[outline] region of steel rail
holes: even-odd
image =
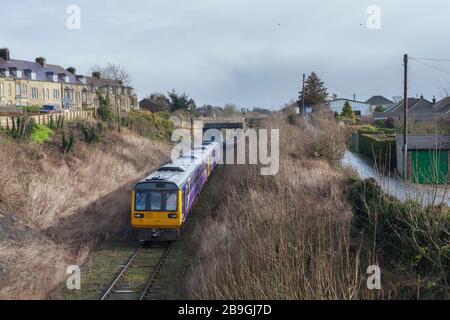
[[[174,244],[174,242],[170,242],[168,246],[159,260],[155,269],[154,270],[141,294],[139,299],[140,301],[145,300],[146,296],[149,294],[151,289],[155,282],[156,278],[160,273]]]
[[[121,279],[125,273],[129,268],[132,264],[137,256],[143,248],[142,244],[139,248],[137,248],[133,255],[129,258],[128,262],[124,267],[122,270],[109,287],[102,297],[101,300],[106,300],[114,289],[117,284]]]

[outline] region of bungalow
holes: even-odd
[[[341,114],[343,111],[344,106],[348,101],[352,107],[353,112],[358,116],[372,116],[372,112],[370,103],[359,101],[340,98],[328,102],[328,105],[332,112],[335,113]]]
[[[439,121],[445,119],[450,119],[450,97],[447,97],[438,102],[433,97],[432,103],[422,97],[420,98],[408,98],[408,118],[412,121],[418,122],[423,121]],[[374,113],[375,120],[384,120],[391,119],[394,121],[402,121],[404,113],[404,103],[403,100],[393,105],[383,113]]]

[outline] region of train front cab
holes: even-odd
[[[131,220],[133,228],[140,230],[164,229],[169,230],[179,230],[183,223],[183,205],[182,201],[183,197],[182,193],[176,185],[172,183],[158,182],[150,182],[138,183],[132,193],[132,213]]]

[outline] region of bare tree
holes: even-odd
[[[108,63],[104,66],[95,65],[92,69],[93,72],[100,72],[102,78],[111,80],[113,92],[113,102],[117,113],[117,117],[118,131],[121,132],[121,113],[119,99],[120,101],[120,91],[124,86],[128,86],[131,81],[130,76],[127,70],[123,66],[119,64]]]

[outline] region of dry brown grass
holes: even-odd
[[[17,299],[44,298],[48,292],[64,279],[66,269],[69,265],[83,263],[95,243],[122,232],[127,225],[129,209],[129,192],[132,182],[140,178],[146,173],[168,160],[169,146],[163,143],[153,142],[125,130],[121,135],[108,131],[102,143],[94,145],[85,144],[78,139],[74,153],[62,156],[57,145],[38,146],[29,144],[18,144],[0,135],[0,163],[0,212],[12,214],[15,222],[6,225],[6,218],[0,217],[0,224],[4,223],[6,232],[0,238],[0,265],[5,271],[0,270],[0,298]]]
[[[209,222],[197,230],[198,244],[200,248],[198,261],[193,267],[188,286],[192,298],[209,299],[357,299],[370,297],[364,288],[366,279],[362,273],[358,247],[352,247],[349,234],[351,211],[345,194],[346,180],[345,175],[333,168],[345,147],[342,131],[331,121],[323,120],[314,127],[301,122],[293,127],[278,118],[268,125],[274,128],[279,127],[281,131],[282,156],[279,174],[273,177],[261,177],[257,167],[230,167],[221,190],[227,196],[215,211]],[[324,145],[334,147],[323,153]]]

